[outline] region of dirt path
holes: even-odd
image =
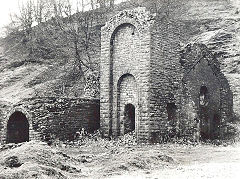
[[[178,161],[179,165],[176,167],[168,167],[164,169],[149,171],[137,171],[123,175],[119,176],[113,176],[109,178],[146,178],[151,179],[160,178],[167,179],[192,178],[197,178],[195,179],[202,178],[240,178],[240,145],[234,145],[236,146],[221,147],[205,146],[201,146],[183,151],[179,150],[180,152],[172,153],[172,157]]]
[[[0,179],[7,179],[41,178],[48,179],[68,179],[90,178],[98,179],[107,178],[122,179],[135,178],[152,179],[161,178],[165,179],[206,178],[240,178],[240,144],[234,146],[220,147],[205,144],[196,146],[175,144],[143,145],[127,145],[101,139],[98,141],[88,141],[85,145],[77,146],[49,146],[45,143],[37,141],[26,142],[16,146],[6,145],[0,151]]]

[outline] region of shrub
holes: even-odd
[[[6,158],[5,163],[6,166],[12,168],[16,167],[20,167],[22,164],[19,160],[17,156],[13,156]]]

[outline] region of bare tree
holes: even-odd
[[[82,4],[78,8],[79,3],[75,8],[70,2],[62,1],[55,1],[53,5],[54,5],[55,15],[54,22],[66,35],[68,42],[69,40],[70,47],[74,52],[75,60],[75,64],[83,76],[85,71],[89,70],[94,71],[93,63],[91,57],[91,51],[94,50],[93,48],[96,37],[98,35],[94,29],[95,25],[100,13],[96,9],[89,11],[84,11],[84,5],[85,7],[90,4]],[[94,1],[90,1],[91,8],[95,8]]]
[[[20,4],[19,5],[19,14],[15,14],[14,17],[19,25],[20,26],[20,30],[22,31],[24,35],[22,41],[27,46],[29,51],[29,55],[33,54],[32,53],[32,46],[31,42],[33,37],[33,31],[32,29],[34,21],[34,9],[33,2],[32,0],[28,0],[27,2]]]
[[[169,16],[170,14],[170,7],[174,0],[127,0],[127,2],[131,5],[129,6],[137,7],[141,6],[145,6],[149,7],[152,12],[160,14],[165,13],[166,16]]]
[[[108,7],[113,8],[115,4],[115,0],[97,0],[98,5],[99,3],[100,8],[104,8],[108,6]]]
[[[28,0],[19,2],[19,8],[18,12],[15,13],[10,15],[11,19],[11,22],[8,27],[7,30],[9,33],[13,32],[17,33],[18,37],[21,37],[19,44],[24,47],[24,49],[28,51],[29,58],[33,58],[34,49],[37,49],[35,41],[36,42],[39,36],[37,34],[36,35],[37,31],[36,29],[40,30],[41,24],[44,22],[48,21],[53,15],[50,5],[48,0]]]
[[[98,0],[76,0],[74,5],[71,0],[27,0],[19,6],[19,14],[14,15],[13,21],[19,29],[18,32],[23,35],[21,43],[25,44],[26,49],[28,49],[30,58],[37,57],[36,53],[41,54],[50,51],[55,51],[55,47],[60,49],[63,53],[66,52],[63,58],[67,60],[72,60],[73,64],[74,78],[77,74],[81,79],[87,81],[89,74],[94,73],[99,69],[94,57],[99,54],[100,44],[100,32],[101,22],[104,22],[107,15],[105,13],[110,6],[106,3],[114,4],[114,0],[104,0],[104,8],[99,8]],[[65,82],[62,83],[63,94],[65,87]],[[70,74],[66,74],[66,79],[67,79]]]
[[[51,1],[47,0],[35,0],[34,3],[34,15],[35,21],[36,21],[38,25],[49,20],[54,15],[53,11],[53,7],[52,6]]]

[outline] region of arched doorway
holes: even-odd
[[[118,82],[118,89],[117,108],[117,114],[118,112],[117,119],[117,125],[118,135],[123,135],[128,132],[132,131],[136,129],[136,134],[137,132],[137,125],[135,125],[135,120],[136,122],[138,118],[137,113],[138,107],[137,105],[138,101],[137,86],[136,81],[133,75],[129,74],[124,74],[126,75],[121,76]]]
[[[126,133],[131,132],[135,130],[135,109],[134,105],[130,104],[126,104],[128,105],[125,105],[124,114],[124,129],[125,129],[124,133]]]
[[[210,128],[209,123],[210,119],[209,108],[208,106],[209,102],[208,90],[206,86],[201,86],[200,90],[199,99],[199,109],[200,111],[199,116],[201,121],[200,126],[200,132],[201,138],[202,140],[209,139],[210,139]]]
[[[169,132],[169,137],[174,137],[176,134],[177,117],[177,105],[176,107],[175,103],[167,103],[167,108],[166,106],[168,117],[168,121],[171,127],[171,130],[167,131]]]
[[[219,128],[220,130],[220,115],[216,113],[216,114],[213,115],[213,118],[211,122],[211,137],[212,139],[216,139],[219,138],[220,133]]]
[[[26,117],[22,112],[16,111],[10,117],[7,126],[7,143],[19,143],[29,141],[29,125],[28,121]]]
[[[176,120],[176,115],[177,105],[176,107],[175,103],[167,103],[167,107],[168,121],[172,124],[174,124]]]

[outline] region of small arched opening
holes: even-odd
[[[22,112],[16,111],[10,117],[7,124],[7,143],[18,143],[25,142],[29,141],[29,125],[28,121],[26,117]]]
[[[200,105],[200,106],[205,107],[208,105],[208,90],[206,86],[202,86],[200,89],[199,101]]]
[[[168,117],[168,121],[171,126],[172,127],[170,131],[168,131],[169,133],[169,137],[172,137],[176,135],[176,121],[177,107],[175,104],[176,103],[167,103],[167,108],[166,106]]]
[[[176,112],[177,108],[175,104],[176,103],[167,103],[167,107],[168,121],[173,124],[175,123],[176,119]]]
[[[124,133],[126,133],[131,132],[135,130],[135,109],[134,105],[130,104],[126,104],[128,105],[125,105],[124,114],[124,129],[125,129]]]

